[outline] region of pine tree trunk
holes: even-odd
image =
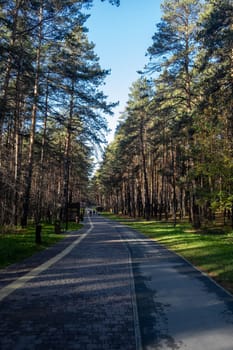
[[[20,109],[21,111],[20,104],[20,72],[19,72],[17,77],[16,84],[16,106],[15,110],[14,131],[14,192],[13,211],[13,215],[14,225],[18,225],[19,203],[20,181],[21,169],[21,146],[20,125]]]
[[[30,138],[29,143],[29,149],[27,169],[25,189],[23,205],[23,212],[21,221],[21,225],[24,227],[27,226],[28,217],[29,213],[30,197],[32,181],[33,168],[34,156],[35,134],[36,130],[36,125],[37,113],[39,92],[38,91],[39,85],[41,53],[42,33],[42,28],[43,10],[41,5],[39,11],[39,15],[38,17],[40,25],[39,27],[38,42],[37,54],[36,59],[36,70],[34,86],[33,97],[33,102],[31,120]]]
[[[176,181],[175,158],[173,147],[173,144],[171,140],[171,146],[172,164],[172,179],[173,195],[172,202],[173,210],[173,214],[174,218],[173,221],[175,227],[176,225],[176,220],[177,206],[176,189]]]
[[[145,151],[144,132],[144,128],[143,123],[144,125],[143,118],[141,115],[140,128],[140,139],[141,149],[142,165],[143,177],[144,185],[145,209],[145,219],[148,220],[149,220],[150,216],[150,206],[149,189],[147,172],[147,168]]]
[[[66,225],[66,229],[68,229],[68,216],[69,194],[69,188],[70,166],[70,156],[71,146],[72,124],[73,117],[74,101],[74,83],[72,82],[71,94],[70,98],[69,117],[67,128],[67,132],[65,145],[64,162],[63,186],[63,190],[62,211],[62,217],[63,223],[64,221]]]
[[[48,86],[48,76],[47,78],[46,94],[45,103],[45,112],[43,130],[43,134],[41,148],[40,158],[39,171],[38,178],[37,199],[37,206],[36,210],[37,222],[40,222],[42,215],[42,207],[44,188],[44,159],[46,144],[47,127],[48,111],[48,99],[49,95]]]

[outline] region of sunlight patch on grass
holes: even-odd
[[[209,231],[197,232],[188,223],[178,224],[175,228],[172,224],[168,223],[152,221],[131,221],[122,219],[118,216],[117,220],[128,226],[140,231],[148,237],[155,240],[161,244],[165,245],[169,249],[174,251],[189,261],[203,271],[207,273],[233,293],[233,232],[226,231],[224,234],[210,234]]]

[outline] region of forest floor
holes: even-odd
[[[164,222],[130,219],[126,217],[114,215],[107,213],[103,214],[109,218],[116,220],[141,232],[150,238],[162,244],[179,255],[183,257],[191,263],[197,268],[207,274],[226,289],[233,294],[233,231],[229,227],[218,229],[207,228],[202,230],[194,230],[189,223],[179,223],[174,227],[173,223],[168,223]]]
[[[2,227],[0,231],[0,268],[3,268],[9,265],[20,261],[40,251],[45,249],[50,246],[56,243],[66,236],[63,234],[54,234],[54,225],[52,224],[42,223],[41,238],[41,244],[37,244],[35,241],[35,224],[30,224],[25,228],[10,226],[6,227]],[[69,222],[68,231],[76,230],[80,229],[84,225],[80,224],[70,223]]]

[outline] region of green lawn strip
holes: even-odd
[[[125,219],[117,216],[107,214],[107,218],[115,219],[141,232],[147,236],[166,246],[168,248],[174,251],[189,261],[195,266],[201,270],[207,273],[220,284],[233,293],[233,232],[229,232],[224,234],[206,234],[204,229],[202,233],[195,233],[190,224],[178,224],[175,228],[172,224],[153,221],[141,221]]]
[[[81,229],[83,226],[84,225],[80,223],[78,224],[74,222],[69,222],[68,225],[68,231],[67,229],[68,233],[70,231],[75,231]]]
[[[26,229],[16,228],[12,228],[12,232],[8,228],[8,233],[0,234],[0,268],[3,268],[9,265],[20,261],[35,254],[35,253],[45,249],[50,246],[56,243],[66,236],[63,234],[54,234],[54,225],[50,224],[42,224],[42,228],[41,235],[42,243],[39,245],[35,243],[35,225],[28,225]],[[81,224],[69,223],[68,231],[79,230],[83,225]]]

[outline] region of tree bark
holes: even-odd
[[[29,144],[29,149],[28,160],[26,180],[25,191],[24,195],[23,208],[23,212],[21,222],[22,227],[27,226],[29,211],[30,198],[32,179],[33,170],[34,154],[35,136],[37,115],[38,103],[39,91],[38,93],[40,73],[41,55],[42,33],[42,29],[43,9],[41,4],[39,11],[39,23],[41,23],[39,27],[37,52],[36,59],[36,68],[34,85],[33,98],[33,102],[31,118],[31,124]]]
[[[140,136],[139,134],[140,140],[141,152],[142,162],[143,178],[144,182],[144,186],[145,208],[145,219],[148,220],[150,219],[150,204],[149,189],[147,171],[146,156],[145,151],[144,132],[144,124],[143,117],[144,116],[140,115]]]

